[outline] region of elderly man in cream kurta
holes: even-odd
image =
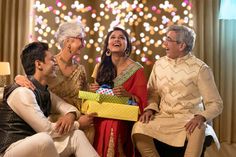
[[[187,139],[188,142],[184,157],[200,157],[205,135],[206,121],[210,121],[222,112],[223,104],[214,81],[213,75],[211,69],[203,62],[190,53],[193,47],[195,39],[195,35],[194,31],[187,27],[174,25],[169,27],[167,31],[167,35],[164,44],[166,48],[166,56],[159,59],[156,62],[151,73],[148,84],[149,101],[145,111],[133,128],[132,136],[135,144],[142,156],[154,157],[159,156],[153,142],[153,138],[158,140],[166,144],[176,147],[182,147]]]

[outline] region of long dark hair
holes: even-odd
[[[117,74],[117,69],[115,65],[113,63],[111,57],[112,54],[109,56],[106,55],[106,52],[109,51],[108,48],[108,43],[110,35],[115,31],[120,31],[125,35],[127,43],[127,47],[125,51],[127,57],[129,56],[132,50],[132,46],[130,38],[127,32],[124,30],[118,27],[114,27],[114,29],[108,33],[106,38],[105,41],[101,58],[101,62],[99,68],[98,66],[98,70],[96,78],[96,82],[100,85],[106,84],[112,87],[114,86],[114,84],[113,80],[116,78]]]

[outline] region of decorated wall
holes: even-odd
[[[107,33],[111,29],[115,26],[123,27],[130,34],[133,46],[132,54],[131,57],[142,64],[145,68],[147,76],[149,74],[154,62],[166,53],[162,45],[166,30],[164,29],[168,26],[174,24],[183,24],[192,27],[193,25],[193,16],[191,12],[192,6],[191,2],[187,0],[112,0],[36,0],[34,3],[32,12],[33,28],[30,37],[31,40],[35,40],[48,42],[51,49],[54,53],[58,52],[60,48],[55,39],[55,33],[60,23],[73,20],[81,20],[85,26],[86,36],[86,46],[81,55],[80,59],[81,63],[85,65],[89,75],[90,75],[95,64],[100,61],[100,55],[102,51],[103,43]]]

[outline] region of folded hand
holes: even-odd
[[[140,116],[139,121],[144,123],[148,123],[149,121],[154,119],[154,110],[149,109],[147,110]]]
[[[185,125],[186,131],[190,133],[190,134],[193,133],[193,132],[197,126],[199,129],[200,129],[205,121],[206,121],[205,117],[201,115],[195,115],[194,118],[193,118]]]
[[[75,114],[73,113],[67,113],[67,114],[59,118],[57,122],[56,121],[56,125],[55,129],[58,133],[62,135],[68,133],[71,129],[73,125],[76,118]]]

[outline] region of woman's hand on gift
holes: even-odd
[[[98,114],[94,112],[93,113],[82,115],[80,117],[78,121],[80,125],[79,129],[80,128],[82,130],[86,129],[94,125],[93,118],[94,120],[94,117]]]
[[[118,86],[116,87],[115,87],[112,89],[114,94],[117,96],[131,97],[133,95],[131,94],[125,90],[126,89],[122,86]]]
[[[15,78],[15,82],[22,87],[26,87],[32,90],[36,89],[35,88],[35,87],[31,81],[29,81],[29,79],[25,76],[21,75],[17,75]]]
[[[96,92],[99,88],[100,87],[99,84],[95,83],[91,83],[89,86],[89,91],[94,92]]]

